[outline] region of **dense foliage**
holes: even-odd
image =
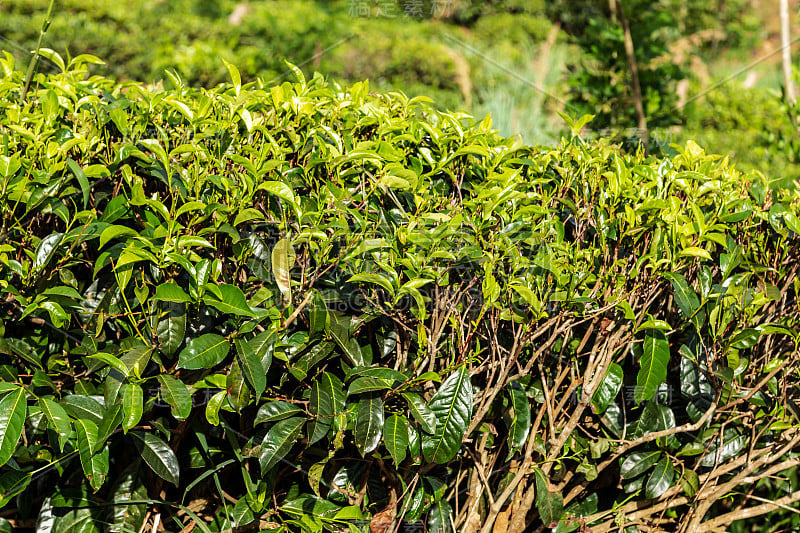
[[[278,531],[381,531],[393,521],[425,522],[429,531],[520,531],[551,526],[564,533],[588,524],[595,533],[637,526],[709,532],[771,511],[773,523],[797,528],[798,516],[785,510],[800,499],[798,483],[798,247],[800,196],[771,189],[759,173],[742,175],[690,142],[672,160],[629,155],[604,142],[589,145],[576,136],[587,118],[570,124],[573,134],[554,149],[523,146],[462,114],[441,113],[399,93],[373,94],[364,82],[345,88],[316,77],[273,86],[242,84],[237,68],[227,65],[232,82],[209,89],[189,89],[176,76],[169,90],[87,76],[91,55],[65,60],[47,52],[62,73],[39,76],[22,102],[23,76],[8,53],[0,64],[0,303],[2,311],[0,346],[0,484],[5,528],[38,525],[44,530],[135,531],[159,523],[169,530],[218,531],[236,526]]]

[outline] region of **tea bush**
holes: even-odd
[[[143,530],[386,531],[393,523],[424,524],[429,531],[626,530],[712,531],[771,512],[771,522],[797,528],[797,515],[787,511],[798,499],[798,256],[800,195],[770,190],[760,173],[743,175],[689,141],[671,160],[626,154],[606,143],[587,144],[576,135],[589,117],[570,123],[573,134],[554,147],[528,147],[496,135],[489,121],[433,110],[420,98],[371,93],[366,82],[343,87],[317,76],[271,87],[242,81],[237,68],[228,64],[231,82],[208,89],[187,88],[177,76],[168,90],[88,75],[91,55],[65,60],[48,51],[61,73],[39,76],[22,102],[23,76],[6,53],[0,80],[0,488],[3,526],[60,531]]]

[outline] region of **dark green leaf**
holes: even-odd
[[[38,402],[41,409],[45,415],[52,429],[57,433],[60,447],[62,451],[72,431],[71,423],[68,415],[66,411],[61,405],[54,401],[47,398],[41,397]]]
[[[745,435],[738,434],[736,430],[729,429],[724,432],[722,436],[717,436],[707,449],[706,453],[700,461],[700,465],[704,467],[713,467],[723,463],[729,459],[738,455],[741,450],[747,445],[748,440]]]
[[[164,354],[171,357],[175,354],[183,342],[185,337],[186,325],[186,308],[184,304],[169,303],[165,312],[160,316],[156,329],[156,333],[159,343],[158,348]]]
[[[674,473],[673,465],[669,457],[663,456],[659,461],[649,478],[645,487],[645,496],[650,499],[655,499],[660,497],[672,484]]]
[[[190,415],[192,407],[192,400],[190,392],[184,383],[180,380],[168,374],[159,374],[158,378],[161,383],[160,392],[161,398],[171,406],[173,415],[179,419],[185,419]]]
[[[556,527],[563,513],[563,498],[561,494],[557,492],[551,492],[548,481],[541,469],[535,467],[536,507],[543,524],[547,527],[552,528]]]
[[[230,343],[224,337],[214,334],[204,334],[199,337],[191,339],[179,355],[178,368],[184,368],[192,370],[212,368],[224,360],[228,353],[230,348]]]
[[[452,509],[447,500],[440,500],[433,506],[429,512],[427,520],[427,529],[429,533],[451,533],[455,530],[453,528]]]
[[[63,233],[52,233],[40,241],[36,249],[33,264],[33,268],[37,270],[41,269],[48,265],[55,253],[63,238]]]
[[[280,461],[284,458],[300,435],[301,429],[306,420],[305,418],[298,417],[294,417],[277,422],[266,434],[261,444],[260,451],[260,463],[262,475],[264,475]]]
[[[685,317],[689,318],[694,316],[700,305],[700,301],[696,293],[688,285],[683,275],[678,273],[668,272],[662,275],[669,280],[672,285],[675,302]]]
[[[355,379],[350,385],[347,392],[348,396],[374,391],[390,389],[391,384],[383,380],[378,378],[366,376],[367,377],[360,377]]]
[[[531,412],[529,399],[518,381],[513,381],[508,384],[506,388],[510,402],[509,411],[506,415],[506,421],[509,433],[508,436],[508,442],[509,454],[512,454],[522,447],[526,441],[531,427]]]
[[[255,393],[256,400],[260,397],[266,387],[266,375],[260,359],[251,345],[245,341],[237,338],[234,342],[237,354],[237,358],[243,374]]]
[[[354,431],[354,437],[356,446],[363,457],[375,450],[379,444],[384,422],[384,407],[381,395],[376,392],[364,394],[358,402],[356,421]]]
[[[414,418],[419,423],[421,427],[426,433],[433,434],[436,429],[436,416],[425,401],[420,395],[413,393],[402,393],[402,397],[405,399]]]
[[[178,487],[179,482],[180,470],[177,458],[173,450],[162,440],[154,434],[137,431],[135,431],[130,434],[135,439],[136,445],[143,459],[156,475]]]
[[[400,415],[392,415],[386,418],[383,428],[383,436],[384,444],[389,452],[394,462],[396,467],[405,459],[409,443],[408,428],[408,420],[404,417]]]
[[[621,389],[623,378],[623,370],[617,363],[611,363],[605,376],[592,397],[591,404],[593,411],[597,414],[601,414],[606,410],[608,406],[616,397]]]
[[[309,406],[309,411],[312,417],[309,423],[309,444],[312,444],[325,436],[333,422],[333,418],[344,410],[345,396],[342,383],[336,376],[325,371],[312,384]]]
[[[655,450],[648,451],[634,452],[627,455],[620,466],[620,473],[623,479],[629,479],[637,476],[645,472],[658,462],[662,455],[661,451]]]
[[[255,418],[254,425],[266,422],[278,421],[302,413],[302,409],[296,405],[289,402],[278,400],[274,400],[266,403],[261,406],[258,411]]]
[[[271,365],[273,349],[275,340],[274,332],[267,331],[257,334],[253,339],[251,339],[247,342],[261,362],[265,376]]]
[[[473,394],[467,367],[463,366],[444,381],[431,400],[429,407],[436,417],[436,428],[432,436],[423,435],[423,452],[426,460],[440,464],[445,463],[453,459],[460,448],[472,415]]]

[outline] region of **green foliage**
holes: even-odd
[[[550,149],[524,146],[463,114],[439,112],[400,93],[373,94],[365,82],[344,88],[290,66],[297,81],[274,86],[243,82],[236,66],[223,64],[232,82],[201,90],[184,86],[176,76],[171,90],[88,75],[86,57],[65,61],[53,52],[51,61],[66,63],[63,73],[37,76],[25,104],[18,103],[24,77],[6,53],[0,83],[0,355],[0,473],[4,510],[53,522],[58,530],[106,521],[113,530],[140,529],[157,518],[171,532],[193,523],[204,532],[246,526],[279,531],[336,531],[392,517],[425,522],[430,530],[449,531],[506,520],[511,525],[610,528],[636,510],[640,521],[726,522],[737,505],[754,506],[744,494],[780,501],[797,493],[784,475],[797,459],[798,211],[798,193],[772,190],[758,173],[742,175],[690,142],[671,159],[644,159],[603,142],[590,145],[573,136]],[[666,500],[675,501],[675,515],[659,514]],[[672,390],[675,401],[664,404],[663,390]],[[734,505],[713,505],[725,494]]]
[[[624,45],[623,26],[614,18],[589,19],[589,29],[579,41],[584,53],[584,65],[574,73],[569,82],[572,88],[571,104],[580,112],[595,115],[594,127],[620,129],[635,127],[637,123],[632,85],[632,76]],[[669,126],[679,122],[675,85],[684,75],[679,66],[670,60],[668,46],[675,38],[675,21],[673,13],[649,2],[627,2],[623,4],[631,32],[638,72],[644,110],[649,127]]]
[[[728,156],[740,169],[748,171],[756,170],[762,172],[775,187],[794,187],[800,172],[797,156],[800,151],[795,146],[796,131],[790,119],[791,113],[781,103],[779,94],[764,88],[744,88],[733,82],[708,91],[702,98],[688,103],[685,111],[686,121],[678,140],[693,139],[710,151]],[[692,92],[703,90],[694,86]]]

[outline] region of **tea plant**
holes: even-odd
[[[609,143],[586,144],[576,134],[590,117],[571,123],[572,135],[553,148],[523,146],[492,131],[490,121],[430,109],[422,98],[371,93],[366,82],[343,87],[317,76],[275,86],[242,83],[237,67],[226,65],[232,82],[209,89],[189,88],[175,75],[168,90],[88,75],[86,66],[100,60],[83,54],[70,60],[43,49],[60,73],[37,76],[22,104],[23,76],[8,53],[0,63],[0,485],[3,527],[33,527],[56,531],[143,530],[384,531],[422,521],[429,531],[618,530],[710,531],[772,512],[771,521],[796,527],[798,444],[798,247],[800,195],[769,189],[760,173],[742,175],[690,142],[671,160],[625,154]]]

